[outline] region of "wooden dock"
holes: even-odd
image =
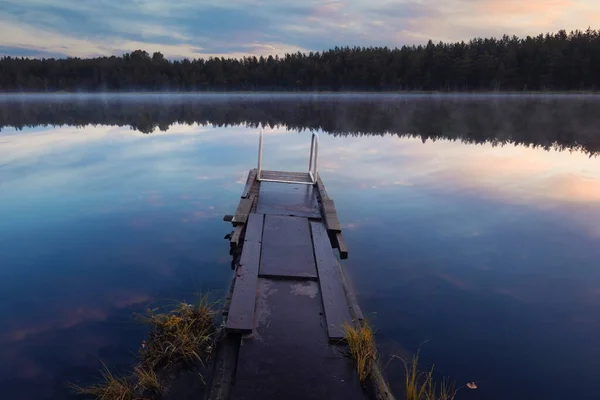
[[[333,200],[329,197],[321,180],[309,173],[296,173],[261,170],[259,181],[257,168],[249,171],[246,185],[234,216],[225,219],[232,221],[234,229],[229,237],[233,259],[234,277],[225,310],[225,335],[217,351],[217,360],[209,392],[210,399],[363,399],[368,398],[359,383],[352,359],[345,355],[344,324],[354,324],[363,317],[346,284],[335,250],[341,259],[346,258],[348,254]]]

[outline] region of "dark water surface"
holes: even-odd
[[[147,306],[191,298],[197,289],[222,294],[227,288],[231,274],[226,235],[231,229],[221,216],[235,212],[247,171],[255,166],[259,124],[265,124],[264,168],[305,171],[312,129],[321,137],[320,172],[330,194],[335,200],[351,257],[344,261],[364,311],[377,329],[381,350],[408,358],[421,346],[423,367],[434,364],[438,375],[454,378],[459,385],[475,380],[478,390],[461,389],[456,399],[583,399],[600,397],[600,167],[595,153],[600,149],[600,101],[592,97],[347,97],[172,97],[159,96],[81,97],[0,99],[0,399],[60,399],[68,397],[65,382],[93,383],[102,360],[117,371],[126,372],[146,332],[132,317]],[[393,386],[401,387],[403,365],[397,360],[385,369]]]

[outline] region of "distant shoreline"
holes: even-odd
[[[121,97],[136,96],[146,96],[159,97],[164,96],[187,97],[291,97],[332,97],[336,98],[349,97],[375,97],[379,98],[422,97],[476,97],[480,96],[491,97],[533,97],[556,96],[581,96],[598,97],[600,91],[451,91],[447,92],[437,91],[293,91],[271,91],[267,90],[259,91],[150,91],[139,90],[135,91],[104,91],[84,92],[72,91],[50,92],[0,92],[0,99],[5,99],[11,97],[90,97],[117,96]]]

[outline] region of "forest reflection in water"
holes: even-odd
[[[600,125],[600,98],[592,96],[560,95],[366,95],[266,95],[199,94],[195,95],[160,94],[91,95],[24,95],[4,96],[0,101],[0,128],[68,125],[81,126],[97,124],[127,126],[144,133],[151,133],[157,129],[165,131],[174,123],[212,125],[216,127],[243,125],[251,127],[266,126],[270,127],[283,126],[292,131],[320,130],[333,135],[376,135],[395,134],[399,136],[417,137],[424,141],[441,139],[458,140],[467,143],[515,144],[548,149],[579,150],[591,155],[600,151],[600,137],[597,133]]]

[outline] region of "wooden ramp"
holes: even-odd
[[[348,293],[334,248],[339,247],[341,257],[346,257],[347,253],[335,209],[320,180],[315,184],[306,184],[307,175],[272,171],[262,171],[262,178],[268,177],[269,181],[258,182],[256,170],[251,170],[236,214],[232,221],[235,229],[231,237],[232,254],[240,256],[234,264],[235,275],[225,322],[226,333],[242,335],[230,395],[230,399],[366,399],[361,387],[351,359],[344,354],[344,323],[352,324],[354,319],[363,318]],[[278,179],[286,180],[290,183],[272,182]]]

